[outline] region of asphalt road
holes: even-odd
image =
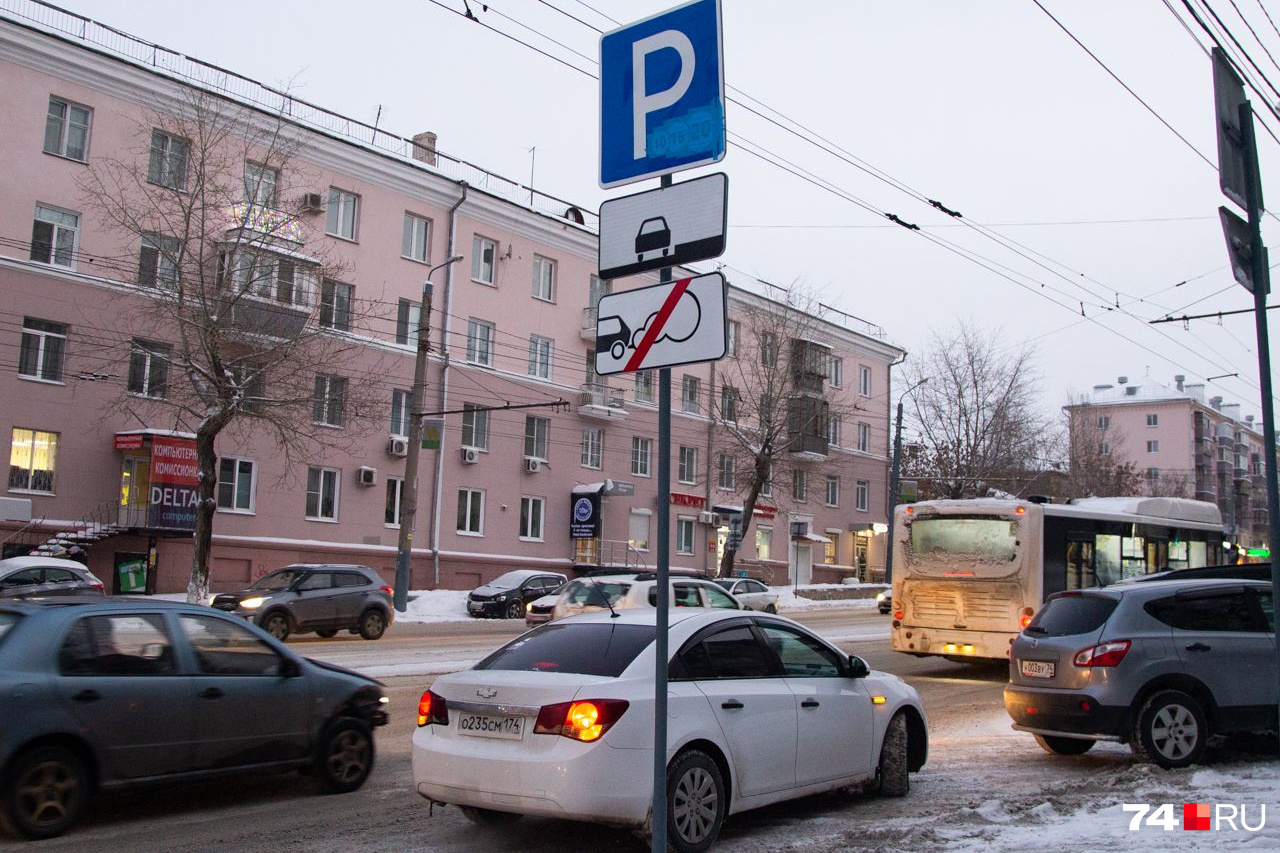
[[[110,851],[114,853],[210,853],[215,850],[254,853],[349,851],[432,851],[436,853],[516,853],[618,851],[644,852],[648,846],[625,830],[529,817],[510,827],[481,832],[452,807],[433,809],[413,792],[409,754],[418,698],[436,673],[464,666],[524,628],[518,623],[481,621],[427,625],[398,625],[376,644],[345,636],[326,641],[301,637],[289,642],[300,654],[341,662],[375,661],[357,669],[388,668],[381,675],[391,700],[391,723],[377,731],[378,764],[362,790],[343,796],[319,796],[311,780],[300,776],[248,777],[101,795],[92,800],[83,822],[64,837],[39,843],[40,851]],[[880,669],[900,674],[920,691],[934,731],[956,729],[974,716],[998,708],[1005,675],[1002,667],[979,667],[931,659],[918,660],[887,650],[887,617],[862,609],[812,611],[799,619]],[[770,849],[754,841],[808,814],[873,820],[889,802],[870,795],[826,795],[739,816],[729,822],[716,851]],[[4,839],[0,849],[16,849],[24,845]]]

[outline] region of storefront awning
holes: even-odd
[[[595,483],[575,485],[572,490],[572,495],[593,495],[601,493],[605,488],[606,484],[603,482]]]

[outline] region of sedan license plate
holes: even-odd
[[[472,601],[468,603],[468,610],[471,612],[478,612],[482,609],[482,605],[477,602]]]
[[[459,735],[486,737],[515,740],[522,739],[524,731],[524,717],[482,714],[463,714],[458,717],[458,731]]]
[[[1056,670],[1056,663],[1049,661],[1020,660],[1021,673],[1024,677],[1037,678],[1053,678]]]

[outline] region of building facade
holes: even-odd
[[[729,284],[730,357],[672,369],[671,491],[657,494],[657,376],[594,374],[595,306],[607,292],[652,284],[656,275],[611,282],[597,278],[594,215],[439,153],[432,133],[402,139],[71,15],[46,9],[39,23],[0,11],[0,147],[9,162],[0,180],[0,389],[0,433],[9,443],[10,472],[0,504],[0,537],[8,557],[57,538],[85,545],[90,566],[116,590],[184,591],[192,562],[193,433],[200,418],[164,406],[183,380],[167,359],[183,328],[155,321],[150,305],[178,287],[175,238],[159,225],[126,236],[93,188],[134,153],[138,185],[179,187],[200,153],[156,118],[188,112],[194,93],[223,104],[245,131],[275,126],[297,143],[292,168],[281,174],[232,145],[219,153],[245,193],[224,211],[228,246],[249,230],[264,232],[270,287],[242,283],[237,311],[319,328],[348,346],[342,363],[296,364],[293,378],[315,388],[306,428],[331,440],[299,460],[265,432],[231,428],[218,437],[218,488],[210,578],[212,590],[239,587],[279,565],[300,561],[363,562],[393,579],[409,437],[408,393],[412,385],[424,284],[432,270],[425,410],[439,441],[421,452],[410,588],[469,588],[514,567],[654,566],[657,506],[669,504],[671,566],[712,572],[743,508],[744,477],[724,439],[724,410],[752,390],[728,385],[736,360],[763,357],[750,332],[759,317],[796,310],[767,294]],[[782,368],[796,373],[797,446],[787,457],[786,476],[759,500],[737,567],[781,581],[815,582],[873,575],[882,566],[889,442],[890,365],[904,354],[877,328],[824,307],[806,312],[803,339],[782,341]],[[228,248],[219,258],[219,281],[259,268]],[[350,404],[357,390],[380,401],[381,413],[358,424]],[[573,511],[584,496],[599,518],[592,530],[572,529]]]
[[[1260,425],[1251,414],[1242,416],[1240,403],[1226,403],[1221,396],[1206,397],[1204,384],[1187,384],[1183,375],[1177,375],[1171,387],[1147,377],[1132,380],[1123,375],[1114,383],[1099,384],[1066,407],[1074,433],[1092,436],[1098,455],[1133,464],[1142,477],[1148,494],[1185,497],[1216,503],[1221,511],[1226,531],[1238,545],[1248,549],[1267,545],[1267,503],[1263,461],[1264,443]]]

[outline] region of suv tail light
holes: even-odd
[[[534,734],[553,734],[585,742],[591,742],[599,739],[619,719],[630,705],[626,700],[583,700],[543,706],[540,710],[534,729]]]
[[[448,709],[446,700],[428,689],[420,699],[418,707],[417,725],[420,727],[433,724],[440,725],[448,725]]]
[[[1077,667],[1112,667],[1118,665],[1124,658],[1131,646],[1131,642],[1128,639],[1103,643],[1080,651],[1074,656],[1073,662]]]
[[[1027,628],[1034,616],[1035,611],[1033,607],[1028,606],[1022,609],[1020,619],[1020,628]]]
[[[94,581],[90,581],[90,588],[96,590],[100,593],[105,594],[105,588],[103,582],[96,580],[92,580]]]
[[[393,596],[394,592],[392,587],[385,585],[378,588],[389,596]]]

